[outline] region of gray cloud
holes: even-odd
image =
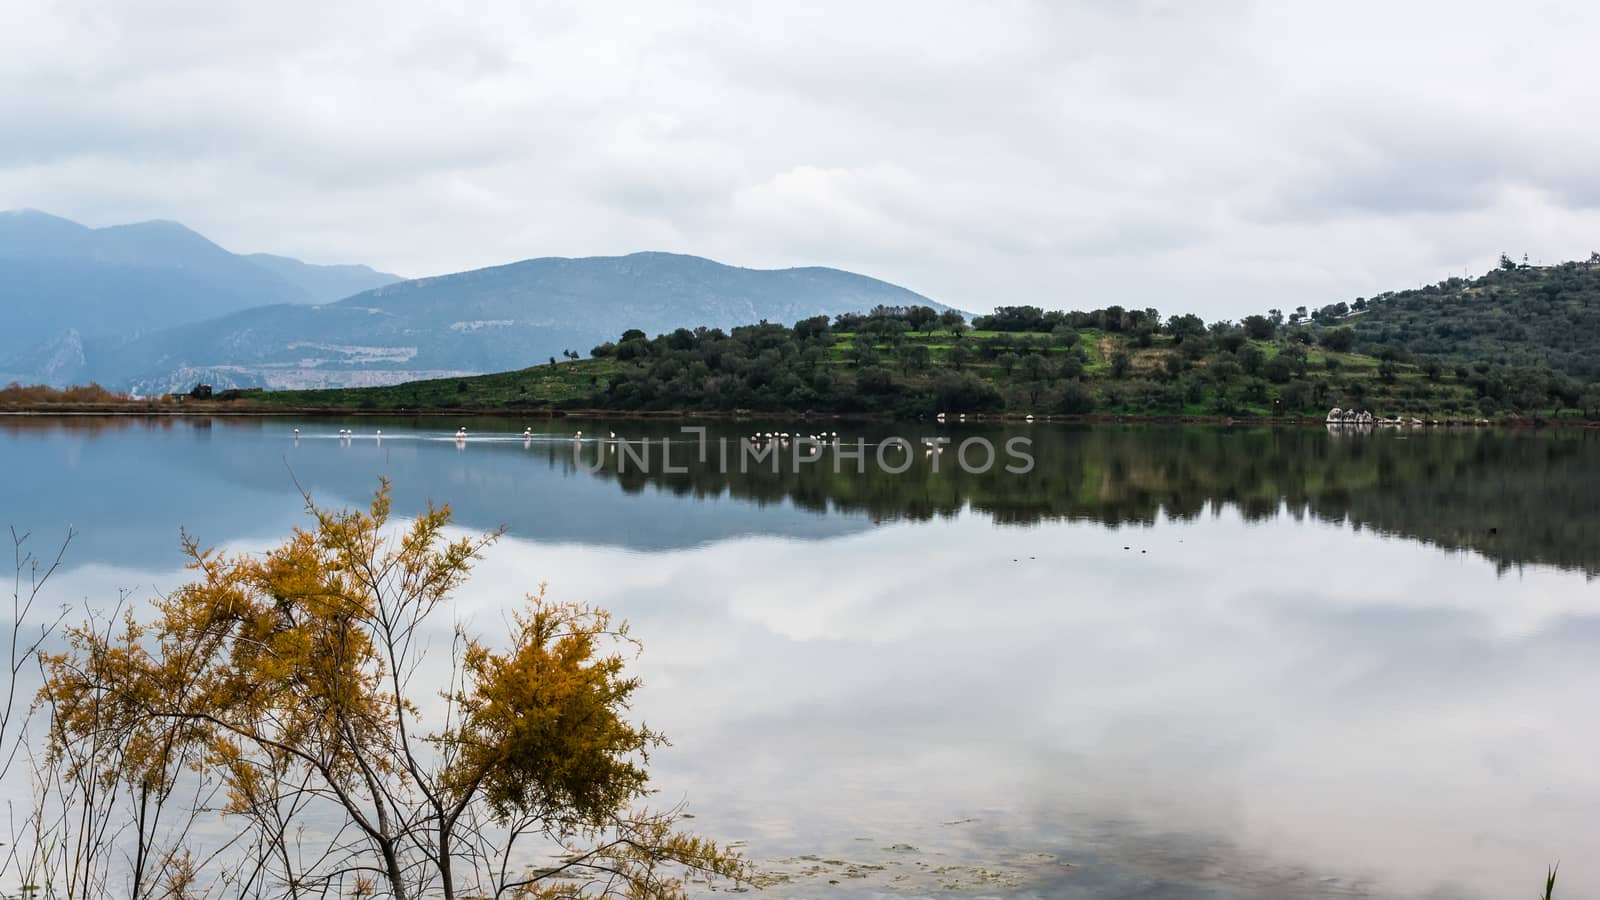
[[[1587,115],[1600,91],[1588,44],[1600,12],[1578,2],[1531,3],[1514,12],[1485,3],[1269,3],[823,2],[793,5],[484,2],[451,12],[426,3],[61,2],[0,8],[0,207],[35,206],[95,224],[159,217],[182,220],[234,250],[284,252],[318,262],[359,261],[416,276],[532,257],[671,249],[753,266],[831,264],[885,277],[967,309],[1014,301],[1059,306],[1119,303],[1232,317],[1270,306],[1315,305],[1489,267],[1501,250],[1548,260],[1588,254],[1600,219],[1600,183],[1591,172],[1600,134]]]

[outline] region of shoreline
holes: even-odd
[[[734,412],[681,410],[629,411],[594,409],[427,407],[408,409],[380,409],[349,407],[286,407],[240,406],[237,401],[190,401],[180,404],[73,404],[0,407],[0,419],[97,417],[190,418],[298,418],[305,419],[473,416],[487,418],[674,420],[750,421],[787,419],[874,422],[897,421],[896,417],[861,413],[832,413],[809,410],[781,412],[743,410]],[[1105,414],[1072,415],[1052,414],[982,413],[947,419],[943,424],[974,423],[1128,424],[1302,427],[1330,425],[1325,418],[1310,416],[1260,416]],[[1431,418],[1420,425],[1335,425],[1340,428],[1389,427],[1405,429],[1479,429],[1600,428],[1600,420],[1507,417],[1489,420],[1487,424],[1460,418]],[[910,421],[938,421],[929,415]]]

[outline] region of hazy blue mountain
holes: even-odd
[[[37,210],[0,211],[0,381],[35,380],[61,384],[82,377],[96,347],[113,345],[154,331],[267,304],[323,302],[400,279],[361,267],[321,267],[277,257],[257,258],[232,253],[178,223],[163,220],[93,229]]]
[[[399,276],[377,271],[365,265],[313,265],[292,258],[263,253],[253,253],[244,258],[265,268],[301,288],[314,303],[327,303],[375,288],[401,281]]]
[[[396,283],[321,306],[273,305],[158,332],[113,347],[86,337],[89,371],[103,383],[151,393],[205,381],[217,386],[309,387],[384,384],[419,378],[490,372],[527,366],[570,349],[582,353],[632,327],[654,334],[685,326],[729,327],[766,320],[791,323],[807,316],[866,310],[878,305],[940,305],[912,291],[872,278],[830,268],[763,270],[733,267],[698,257],[663,253],[638,253],[622,257],[542,258],[468,272]]]
[[[92,230],[75,222],[35,210],[0,210],[0,257],[47,256],[70,256]]]

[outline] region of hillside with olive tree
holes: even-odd
[[[1003,306],[969,321],[958,311],[917,304],[738,327],[683,327],[653,334],[634,327],[584,353],[570,350],[539,365],[487,376],[420,381],[374,389],[228,393],[274,407],[369,409],[590,409],[623,412],[801,412],[918,416],[940,412],[1181,417],[1323,416],[1333,407],[1371,411],[1377,418],[1437,420],[1592,420],[1600,418],[1600,262],[1596,259],[1536,269],[1503,259],[1501,266],[1475,279],[1454,278],[1428,287],[1287,312],[1277,308],[1233,322],[1115,305],[1086,311],[1055,311],[1027,305]]]
[[[958,313],[922,307],[877,309],[869,313],[803,319],[792,326],[763,324],[730,329],[682,328],[652,337],[635,328],[593,348],[587,358],[575,353],[527,369],[479,377],[425,381],[374,389],[232,393],[227,396],[276,407],[388,410],[451,409],[591,409],[617,411],[780,412],[921,416],[942,412],[1054,415],[1241,416],[1323,416],[1331,406],[1361,408],[1385,417],[1473,419],[1510,412],[1541,417],[1590,415],[1551,386],[1548,376],[1537,396],[1524,390],[1526,404],[1509,409],[1481,391],[1472,373],[1421,360],[1358,353],[1353,328],[1291,326],[1273,316],[1251,316],[1243,322],[1205,322],[1192,314],[1163,319],[1153,310],[1105,309],[1067,313],[1007,306],[967,323]]]

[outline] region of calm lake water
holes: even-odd
[[[646,645],[640,715],[674,739],[651,768],[665,801],[686,801],[699,831],[736,841],[767,869],[791,876],[768,895],[1218,898],[1531,896],[1548,863],[1561,859],[1565,897],[1600,893],[1600,433],[1385,432],[1154,427],[948,426],[937,434],[1033,439],[1034,472],[972,475],[923,457],[904,475],[810,467],[724,475],[683,444],[683,473],[620,471],[614,455],[595,473],[574,462],[571,434],[682,438],[676,423],[535,422],[531,441],[518,421],[47,420],[0,419],[0,523],[32,530],[37,551],[71,527],[79,531],[51,599],[108,607],[124,588],[143,597],[181,584],[180,526],[214,546],[266,548],[303,519],[296,480],[325,505],[364,503],[381,474],[394,479],[397,514],[447,500],[466,529],[509,529],[460,596],[458,612],[486,632],[501,627],[503,608],[544,581],[554,597],[595,602],[625,616]],[[828,423],[846,438],[933,435],[932,425],[892,429]],[[792,422],[711,426],[711,435],[824,428]]]

